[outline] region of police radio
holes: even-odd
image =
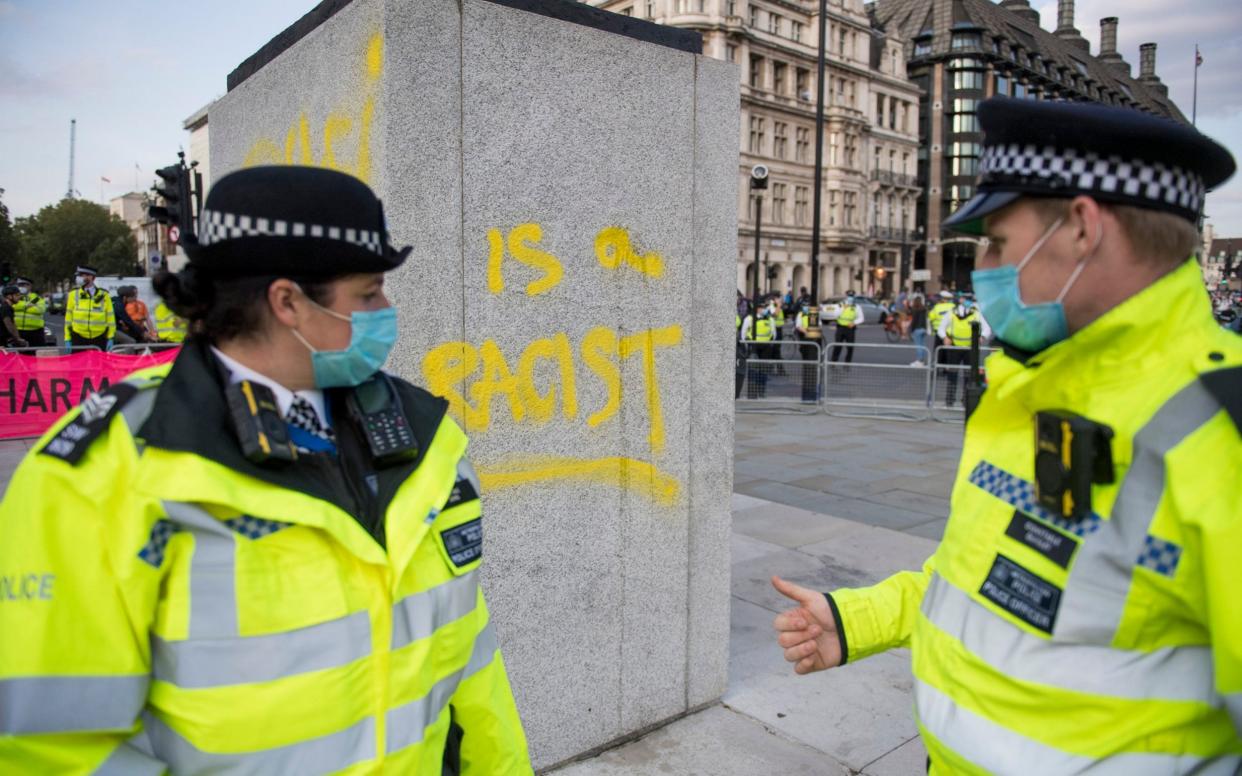
[[[418,457],[419,447],[411,426],[404,413],[400,398],[389,377],[381,371],[374,376],[350,391],[346,401],[347,410],[367,441],[373,460],[382,465]]]
[[[285,421],[280,412],[274,394],[270,388],[247,380],[228,385],[226,392],[233,427],[245,457],[253,463],[265,465],[283,465],[297,460],[297,451],[290,439]]]
[[[1092,514],[1091,489],[1093,484],[1108,484],[1115,481],[1111,448],[1113,430],[1109,427],[1068,411],[1038,411],[1036,418],[1035,488],[1038,504],[1067,520],[1080,520]]]

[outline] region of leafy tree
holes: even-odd
[[[9,210],[2,200],[4,189],[0,187],[0,264],[9,263],[15,271],[19,266],[18,260],[19,256],[19,243],[10,219]]]
[[[133,274],[137,254],[137,244],[129,227],[104,207],[82,199],[65,199],[55,205],[43,207],[35,216],[18,219],[14,229],[20,245],[19,259],[16,263],[20,273],[35,281],[36,287],[45,291],[71,278],[77,266],[84,264],[95,267],[101,274]]]

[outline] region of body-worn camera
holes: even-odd
[[[1054,410],[1037,412],[1036,417],[1035,487],[1037,500],[1040,505],[1067,520],[1080,520],[1092,514],[1091,493],[1092,484],[1110,484],[1115,480],[1111,450],[1112,428],[1067,411]]]
[[[231,419],[244,456],[252,462],[264,465],[281,465],[297,460],[297,452],[289,437],[287,428],[271,389],[261,384],[244,380],[227,386],[226,393]]]

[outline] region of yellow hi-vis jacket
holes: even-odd
[[[0,773],[78,773],[435,774],[451,762],[455,773],[487,775],[531,774],[525,739],[479,582],[482,542],[478,483],[464,455],[468,441],[438,399],[401,381],[396,382],[422,454],[416,460],[372,471],[352,422],[334,425],[342,455],[311,454],[284,468],[263,468],[246,460],[228,428],[227,405],[208,349],[191,343],[173,363],[134,374],[62,419],[19,466],[0,508],[0,562],[5,598],[0,604]],[[345,419],[344,392],[324,393],[335,418]]]
[[[901,645],[912,649],[917,719],[935,774],[1024,773],[1155,774],[1236,773],[1242,765],[1242,561],[1242,339],[1214,324],[1197,264],[1192,260],[1067,339],[1021,362],[999,352],[987,358],[989,385],[968,424],[944,539],[920,572],[901,572],[874,586],[831,593],[850,661]],[[1054,409],[1069,410],[1111,427],[1115,482],[1092,487],[1092,515],[1072,524],[1040,507],[1034,493],[1034,413]],[[1151,336],[1151,309],[1160,309],[1180,323],[1175,337]]]
[[[972,308],[965,317],[959,317],[956,312],[950,313],[950,322],[948,328],[949,337],[955,347],[968,347],[971,343],[971,322],[981,318],[978,309]]]
[[[105,335],[110,339],[114,338],[116,329],[115,316],[112,299],[105,289],[97,288],[93,294],[87,294],[83,288],[75,288],[68,293],[66,304],[64,338],[66,345],[70,342],[71,333],[83,338],[92,339]]]
[[[163,342],[183,342],[187,335],[188,327],[186,321],[175,314],[164,302],[160,301],[154,310],[154,316],[157,338]]]
[[[19,331],[41,331],[44,327],[44,317],[47,306],[47,301],[32,291],[13,305],[16,327]]]
[[[946,315],[951,313],[955,305],[952,301],[941,301],[933,305],[928,314],[929,329],[933,337],[936,335],[941,319]]]

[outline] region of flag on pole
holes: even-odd
[[[1200,67],[1203,63],[1203,58],[1196,45],[1195,60],[1195,66],[1196,68]]]
[[[107,183],[111,183],[111,181],[108,177],[100,176],[100,180],[103,182]]]

